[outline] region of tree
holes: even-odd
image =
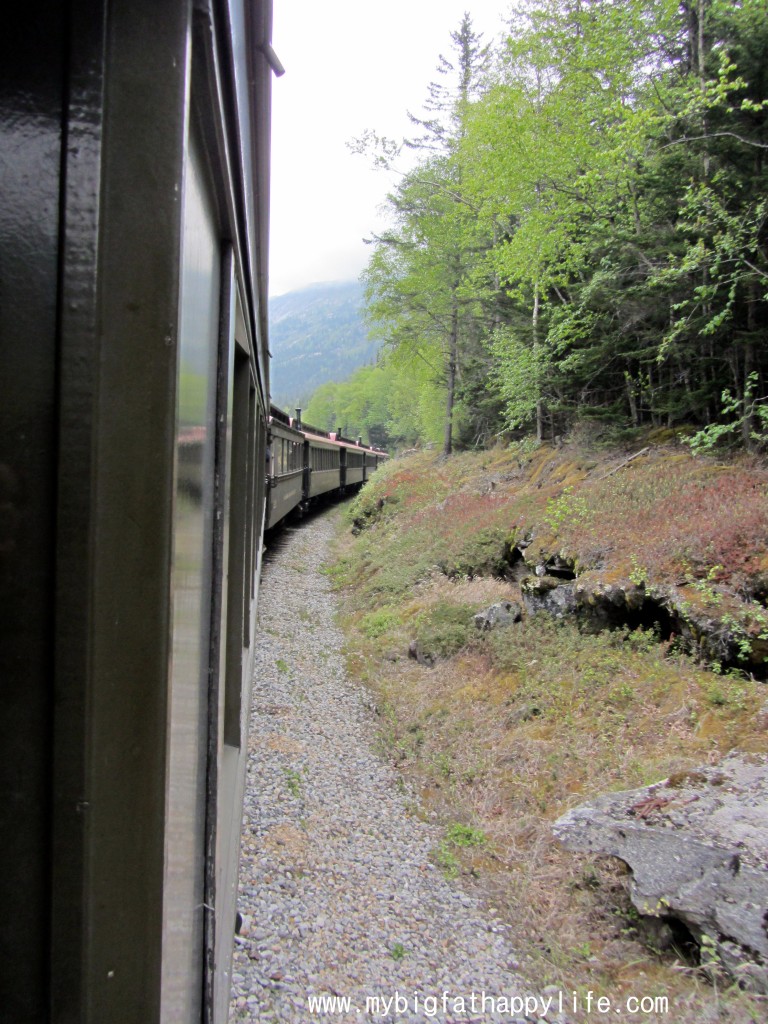
[[[412,119],[422,133],[413,143],[420,158],[389,197],[393,228],[378,239],[366,273],[368,318],[392,352],[392,364],[420,366],[420,387],[444,397],[444,450],[449,453],[457,427],[472,439],[488,433],[499,402],[508,426],[536,426],[538,436],[560,433],[580,415],[622,426],[696,424],[706,442],[733,436],[735,423],[746,447],[766,445],[763,410],[768,387],[768,174],[765,159],[768,148],[768,0],[519,0],[506,46],[496,69],[479,71],[479,47],[467,17],[453,37],[456,58],[438,70],[457,73],[453,90],[432,84],[426,117]],[[487,379],[492,398],[478,402]]]
[[[483,217],[492,222],[497,240],[487,259],[516,304],[514,334],[497,335],[495,352],[510,366],[510,345],[517,346],[519,358],[529,366],[547,366],[547,372],[512,374],[502,391],[515,421],[522,407],[532,409],[540,439],[547,419],[553,432],[575,407],[606,410],[611,416],[622,415],[624,400],[636,409],[646,342],[660,303],[651,301],[642,316],[636,292],[638,282],[649,277],[643,237],[648,227],[638,182],[660,107],[654,91],[668,61],[662,40],[675,11],[667,1],[629,0],[621,5],[601,0],[559,3],[546,1],[519,8],[497,83],[474,109],[466,140],[468,188]],[[524,357],[521,346],[531,347],[531,358]],[[516,397],[510,391],[514,379],[520,392]],[[529,388],[539,389],[532,402]]]
[[[407,350],[432,369],[432,386],[443,390],[445,402],[443,452],[450,455],[453,446],[455,409],[460,390],[464,356],[471,350],[480,351],[475,321],[483,314],[473,285],[472,272],[490,239],[478,224],[475,210],[465,195],[461,156],[468,111],[481,92],[490,56],[465,13],[458,31],[451,34],[454,52],[453,60],[440,55],[439,73],[454,79],[450,87],[436,81],[430,84],[425,117],[409,116],[423,134],[405,144],[421,156],[414,169],[406,173],[387,201],[394,221],[392,229],[378,238],[365,275],[368,321],[390,348]]]

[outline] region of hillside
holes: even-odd
[[[676,1024],[763,1019],[764,997],[745,994],[700,966],[691,941],[676,940],[662,953],[648,946],[618,862],[564,852],[554,841],[551,824],[566,811],[605,792],[635,789],[702,765],[716,765],[732,750],[751,756],[766,754],[768,639],[768,471],[756,461],[724,462],[694,456],[667,434],[656,434],[632,450],[594,450],[572,442],[556,447],[528,442],[442,459],[430,451],[390,460],[351,506],[331,573],[343,596],[351,667],[370,690],[379,716],[381,748],[398,768],[419,812],[446,824],[445,840],[434,852],[436,863],[485,895],[512,929],[526,970],[536,982],[617,996],[639,991],[668,994]],[[489,619],[492,605],[502,622],[480,630],[475,615]]]
[[[359,367],[375,359],[377,345],[369,340],[360,315],[362,288],[358,282],[318,284],[271,299],[269,304],[272,401],[289,411],[298,405],[304,407],[313,391],[324,382],[343,380]]]

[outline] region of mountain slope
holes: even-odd
[[[378,346],[369,340],[361,318],[362,288],[358,281],[315,285],[271,299],[269,304],[272,400],[278,405],[289,410],[297,405],[305,406],[311,394],[319,385],[329,381],[341,381],[362,365],[373,362]]]

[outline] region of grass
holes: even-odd
[[[488,838],[482,829],[460,822],[452,822],[446,827],[445,834],[432,855],[435,862],[449,879],[458,877],[462,871],[475,877],[479,877],[479,870],[473,857],[468,855],[471,851],[487,846]]]
[[[284,768],[283,770],[286,786],[292,797],[299,799],[302,793],[302,777],[301,773],[294,769],[290,768]]]
[[[722,466],[670,449],[658,450],[607,477],[625,455],[528,446],[438,460],[427,453],[388,463],[353,504],[345,528],[329,575],[341,592],[350,669],[376,693],[382,751],[397,765],[426,812],[442,818],[447,831],[432,856],[445,873],[478,888],[504,916],[533,984],[609,995],[667,993],[676,1024],[764,1019],[765,1002],[722,985],[715,987],[679,950],[660,954],[643,942],[620,862],[572,856],[555,845],[550,829],[556,816],[599,793],[641,786],[718,758],[731,749],[765,752],[767,739],[757,723],[766,688],[743,670],[714,671],[650,629],[586,632],[573,622],[529,615],[521,624],[480,635],[472,616],[495,601],[519,599],[510,558],[512,545],[523,539],[531,565],[556,553],[607,585],[623,579],[642,587],[687,587],[704,608],[732,615],[752,645],[765,608],[768,532],[767,473],[756,464]],[[407,656],[414,640],[424,656],[421,662]]]

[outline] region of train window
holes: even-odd
[[[193,976],[203,951],[203,915],[196,909],[204,896],[204,877],[196,868],[203,860],[205,809],[201,794],[205,792],[208,730],[208,687],[211,664],[211,608],[214,595],[214,482],[217,380],[222,294],[222,263],[215,206],[201,143],[193,131],[186,157],[182,254],[177,403],[176,490],[174,512],[172,595],[172,654],[169,685],[166,862],[163,917],[164,955],[161,996],[164,1019],[191,1019],[199,1014],[199,996],[177,983],[180,978]]]
[[[249,546],[247,533],[248,485],[247,475],[243,471],[250,445],[252,397],[250,363],[247,352],[235,345],[234,388],[230,499],[229,563],[227,597],[228,618],[224,716],[224,742],[238,748],[241,742],[241,682],[243,649],[246,631],[243,595],[246,590],[246,556]]]
[[[244,574],[242,595],[243,611],[243,646],[250,646],[250,603],[253,592],[254,536],[254,521],[255,517],[254,496],[256,405],[256,391],[249,363],[248,428],[248,456],[246,470],[246,547],[244,558]],[[237,688],[240,695],[241,680]],[[238,708],[241,703],[238,698]]]

